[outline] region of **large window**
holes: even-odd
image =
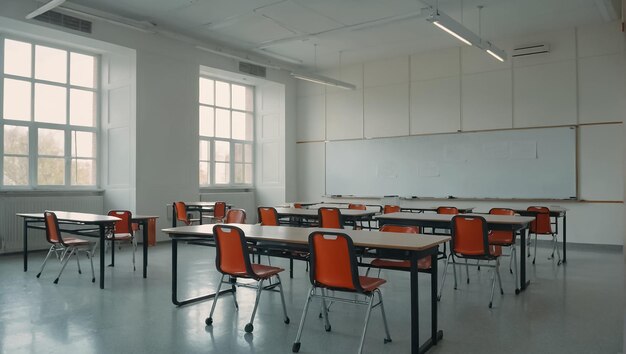
[[[0,94],[1,101],[0,118],[2,158],[0,162],[3,177],[0,183],[3,188],[22,188],[82,186],[97,186],[97,180],[97,85],[97,60],[95,56],[71,50],[6,38],[0,38],[2,63]]]
[[[253,182],[253,123],[254,119],[253,104],[254,91],[252,87],[213,79],[206,77],[200,77],[199,86],[199,133],[200,137],[199,150],[199,178],[201,186],[251,186]]]

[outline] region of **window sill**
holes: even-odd
[[[255,188],[251,186],[245,187],[227,186],[221,187],[210,186],[212,187],[200,187],[199,190],[200,193],[224,193],[233,192],[235,193],[239,192],[243,193],[244,192],[252,192],[256,189]]]

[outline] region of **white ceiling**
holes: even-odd
[[[228,44],[232,48],[270,55],[277,59],[291,59],[309,69],[339,66],[341,56],[341,64],[366,61],[458,45],[455,39],[439,30],[426,21],[421,9],[436,0],[401,0],[71,0],[72,3],[112,13],[139,21],[148,21],[162,28],[201,39]],[[482,12],[482,36],[497,44],[500,39],[606,21],[606,15],[602,16],[602,6],[618,3],[614,0],[439,0],[439,9],[478,33],[478,5],[484,5]],[[317,51],[317,64],[315,58],[315,47]]]

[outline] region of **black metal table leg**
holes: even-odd
[[[115,244],[113,240],[110,241],[111,249],[111,265],[110,263],[109,267],[114,267],[115,257]]]
[[[443,335],[443,331],[438,330],[438,309],[437,305],[438,273],[438,247],[437,251],[431,254],[431,316],[431,340],[434,346],[437,344],[438,340],[442,339]]]
[[[563,256],[562,263],[566,263],[566,247],[567,237],[567,233],[566,224],[567,226],[566,217],[566,212],[564,212],[563,215]]]
[[[99,225],[100,247],[100,289],[104,289],[104,284],[105,264],[105,254],[104,250],[105,240],[105,225],[101,224]]]
[[[148,221],[147,219],[142,221],[141,225],[143,233],[143,240],[142,244],[143,252],[143,278],[147,278],[148,253],[148,231],[149,219]]]
[[[412,354],[420,354],[419,329],[419,300],[418,273],[418,269],[417,264],[418,260],[416,252],[412,251],[411,254],[411,269],[410,273],[411,301],[411,351]]]
[[[27,239],[28,233],[27,231],[28,227],[28,223],[26,219],[27,218],[24,218],[23,223],[23,264],[24,272],[26,272],[28,268],[28,246]]]
[[[520,234],[520,291],[524,291],[530,282],[526,280],[526,261],[527,263],[526,254],[526,235],[527,233],[525,227],[524,229],[519,230]]]

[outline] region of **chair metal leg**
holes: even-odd
[[[76,249],[73,247],[69,248],[68,247],[68,251],[70,248],[71,250],[68,256],[67,252],[65,252],[63,259],[62,267],[57,277],[54,281],[54,284],[58,284],[59,279],[67,264],[69,260],[74,253]]]
[[[556,234],[554,234],[554,248],[555,248],[557,253],[558,259],[557,265],[561,265],[562,261],[561,256],[560,249],[558,246],[558,235]]]
[[[362,353],[363,349],[364,342],[368,325],[373,303],[374,297],[371,293],[367,296],[369,297],[369,302],[365,320],[365,322],[361,339],[358,352],[360,354]]]
[[[210,312],[209,317],[205,319],[205,323],[207,326],[211,326],[213,321],[212,316],[214,312],[215,306],[219,297],[221,288],[225,276],[223,273],[218,284],[217,292],[215,293],[215,297],[214,297],[212,306]]]
[[[283,292],[282,282],[278,274],[276,274],[277,279],[278,283],[279,291],[284,314],[284,322],[287,324],[291,323],[287,313],[286,305]]]
[[[253,331],[253,322],[255,317],[259,302],[263,287],[263,283],[265,279],[261,279],[258,283],[257,285],[258,287],[254,306],[250,321],[244,328],[245,332],[250,333]]]
[[[136,264],[135,260],[136,256],[135,256],[137,248],[137,242],[136,238],[133,237],[132,241],[133,249],[133,256],[132,260],[133,264],[133,271],[136,271]],[[146,242],[147,242],[147,240],[143,241]]]
[[[454,288],[456,291],[457,287],[457,281],[456,266],[456,262],[454,256],[452,255],[453,270],[454,282]]]
[[[499,285],[501,295],[503,295],[504,294],[502,285],[500,271],[499,273],[500,259],[498,258],[497,257],[496,262],[495,269]]]
[[[515,249],[515,245],[514,242],[511,246],[511,254],[509,260],[510,258],[509,266],[509,270],[512,275],[513,272],[512,268],[513,258],[513,253],[516,252]]]
[[[515,258],[514,259],[515,275],[515,293],[518,294],[520,293],[519,277],[518,273],[517,255],[517,251],[515,245],[513,245],[512,248],[511,253],[512,251],[512,255],[511,259]]]
[[[537,238],[538,236],[536,232],[535,235],[534,251],[532,264],[534,265],[536,260],[537,246]]]
[[[468,259],[465,259],[466,269],[467,280],[467,284],[471,283],[470,282],[469,275],[469,270]]]
[[[496,268],[494,268],[493,273],[494,271],[492,278],[492,286],[490,300],[489,304],[489,308],[492,308],[493,299],[495,287],[496,277]]]
[[[444,268],[443,275],[441,283],[438,298],[437,296],[438,301],[440,301],[446,278],[447,271],[449,263],[449,260],[451,256],[451,253],[446,259]]]
[[[77,263],[78,269],[78,273],[81,274],[82,274],[82,271],[80,266],[79,257],[79,252],[76,252],[76,258],[75,256]]]
[[[39,272],[36,276],[38,278],[39,278],[52,252],[55,252],[56,255],[55,245],[52,245],[49,250],[45,258],[43,264],[42,262],[41,268]]]
[[[325,329],[327,332],[331,331],[331,325],[329,320],[328,309],[330,305],[327,306],[325,297],[327,296],[327,290],[323,288],[321,288],[322,298],[321,305],[322,303],[322,310],[321,312],[323,320],[324,318]]]
[[[378,289],[375,291],[378,293],[381,309],[386,336],[385,340],[384,338],[384,343],[387,343],[392,341],[390,334],[386,317],[386,315],[383,302],[382,295],[381,291]]]
[[[296,353],[299,351],[301,344],[300,340],[301,338],[302,333],[305,320],[311,300],[311,297],[314,291],[314,287],[312,285],[306,298],[306,300],[298,330],[295,340],[292,346],[292,352]]]

